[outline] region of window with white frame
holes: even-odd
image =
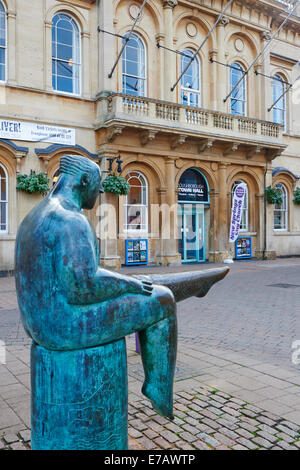
[[[8,178],[6,170],[4,166],[0,164],[0,233],[3,232],[7,232],[8,230]]]
[[[70,16],[64,13],[54,15],[52,29],[52,78],[53,90],[76,95],[80,95],[81,67],[81,47],[80,30],[75,20]]]
[[[126,197],[125,210],[125,230],[128,231],[148,232],[148,186],[147,181],[143,174],[137,171],[133,171],[128,174],[126,179],[130,185],[130,189],[129,193]]]
[[[6,17],[6,12],[4,7],[1,1],[0,2],[0,81],[5,81],[6,79],[6,74],[7,42],[7,38]]]
[[[181,103],[189,106],[200,107],[201,105],[201,96],[200,73],[200,62],[196,56],[187,70],[182,77],[181,82]],[[186,49],[182,52],[186,55],[181,56],[181,71],[182,73],[190,61],[190,58],[195,54],[191,49]]]
[[[282,204],[275,204],[274,207],[274,230],[288,230],[288,198],[287,191],[284,185],[280,183],[279,183],[274,186],[281,191],[282,200]]]
[[[132,34],[128,42],[127,43],[122,56],[122,87],[123,93],[139,96],[146,96],[146,56],[144,43],[136,34]],[[124,44],[125,39],[123,39]]]
[[[240,227],[240,231],[248,232],[249,220],[249,204],[248,185],[242,180],[237,180],[233,183],[232,188],[232,197],[233,199],[234,192],[238,185],[243,184],[247,187],[246,188],[243,207],[242,208],[242,213]]]
[[[286,130],[286,94],[284,94],[286,88],[285,81],[279,74],[275,74],[273,78],[273,103],[276,103],[273,110],[273,122],[284,125],[284,130]],[[276,104],[277,99],[278,101]]]
[[[247,99],[246,80],[245,75],[239,84],[231,94],[231,114],[243,116],[246,116]],[[231,91],[235,87],[244,74],[245,69],[240,63],[234,62],[230,67],[230,83]]]

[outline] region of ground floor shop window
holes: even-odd
[[[6,169],[0,163],[0,232],[7,232],[8,228],[8,179]]]
[[[275,187],[281,191],[282,199],[282,204],[275,204],[274,209],[274,230],[288,230],[288,200],[287,191],[284,185],[280,183],[275,185]]]
[[[148,232],[148,186],[147,181],[143,174],[139,172],[133,171],[128,174],[126,179],[130,185],[130,189],[129,193],[126,198],[125,209],[125,225],[124,229],[127,231],[142,232]]]

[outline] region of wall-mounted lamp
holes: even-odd
[[[121,157],[119,153],[118,157],[110,158],[107,159],[109,163],[108,173],[111,173],[112,171],[112,165],[115,159],[118,165],[117,170],[118,173],[122,173],[122,166],[123,160],[122,162]]]

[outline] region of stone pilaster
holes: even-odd
[[[216,64],[217,68],[217,76],[218,78],[216,82],[217,92],[217,111],[226,111],[228,105],[224,101],[226,94],[227,86],[226,88],[227,81],[227,77],[228,69],[224,65]],[[221,63],[225,64],[225,28],[229,22],[229,20],[227,17],[223,17],[216,28],[217,32],[217,60]]]
[[[175,90],[171,93],[171,88],[176,80],[176,66],[175,55],[168,51],[164,49],[164,94],[163,99],[167,101],[176,101],[176,94]],[[173,32],[173,9],[177,6],[178,2],[177,0],[163,0],[164,27],[165,41],[165,46],[171,49],[175,48],[174,47],[173,40],[174,35]]]

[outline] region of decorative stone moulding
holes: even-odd
[[[137,4],[133,3],[128,7],[128,12],[130,17],[135,20],[139,12],[140,8]],[[141,15],[138,21],[140,21],[143,15],[141,13]]]
[[[234,42],[235,47],[238,52],[242,52],[244,49],[244,43],[242,39],[240,38],[236,38],[235,43]]]
[[[197,34],[198,33],[196,25],[194,23],[188,22],[190,23],[187,23],[186,27],[186,31],[188,35],[189,36],[194,38]]]

